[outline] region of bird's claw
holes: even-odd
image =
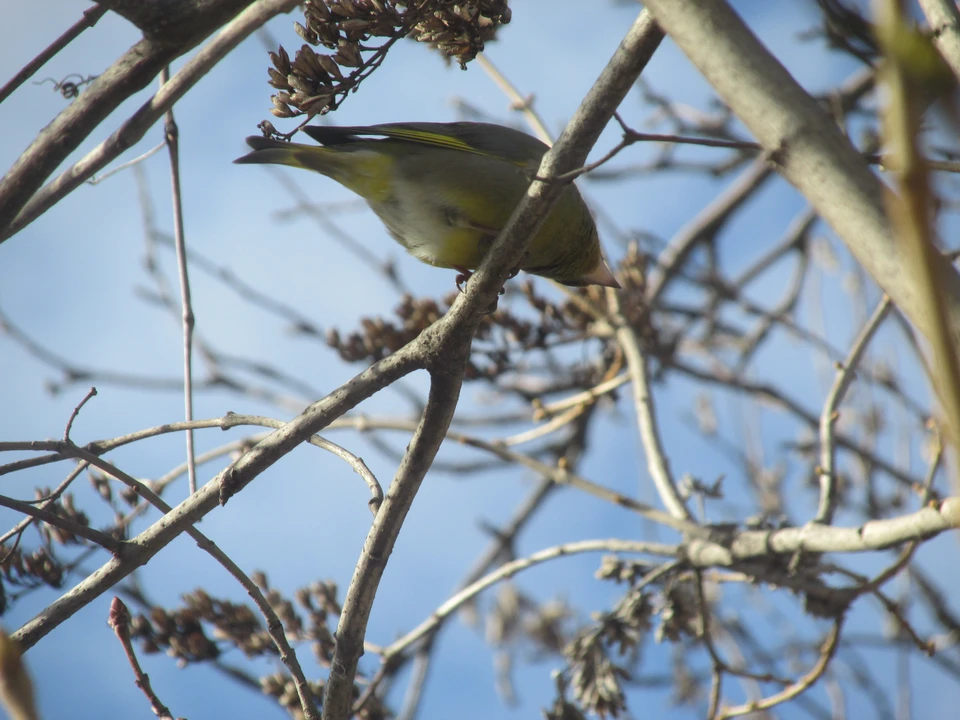
[[[454,267],[459,272],[455,278],[455,283],[460,293],[464,293],[464,283],[468,282],[472,275],[472,271],[462,267]],[[517,267],[510,272],[506,279],[508,280],[517,276],[520,271],[520,267]],[[503,295],[505,292],[505,287],[501,287],[497,295]]]

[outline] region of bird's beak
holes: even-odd
[[[615,278],[611,271],[602,258],[594,269],[580,278],[583,285],[597,285],[619,289],[622,287]]]

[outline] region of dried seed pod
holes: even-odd
[[[331,77],[337,80],[343,80],[343,75],[339,67],[332,57],[318,53],[315,58],[324,71]]]
[[[305,4],[305,14],[309,20],[310,16],[315,16],[322,21],[328,21],[332,15],[323,0],[307,0]]]
[[[305,113],[312,115],[318,114],[322,114],[332,109],[332,104],[333,96],[330,94],[321,94],[307,98],[299,104],[300,109]]]
[[[319,38],[317,34],[298,22],[294,22],[294,29],[297,34],[308,43],[314,45],[319,44]]]
[[[275,67],[282,73],[287,74],[290,68],[290,59],[286,50],[282,46],[278,48],[278,53],[270,53],[271,59],[274,63]]]
[[[268,74],[270,78],[268,82],[272,87],[283,90],[290,89],[287,81],[287,77],[274,68],[268,68]]]
[[[275,95],[270,97],[274,107],[269,111],[276,117],[285,119],[295,117],[296,113],[289,108],[286,104],[282,102],[278,96]]]
[[[296,94],[299,93],[308,96],[313,93],[315,83],[311,83],[303,77],[295,74],[291,74],[286,78],[289,85],[295,92],[293,99],[296,100]]]
[[[345,17],[356,17],[361,12],[358,8],[359,3],[355,0],[335,0],[335,4]]]
[[[337,52],[334,56],[334,60],[342,66],[358,68],[362,66],[363,62],[359,51],[356,46],[345,41],[340,41],[338,44]]]

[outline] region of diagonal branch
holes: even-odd
[[[171,62],[197,45],[218,27],[228,21],[250,4],[250,0],[206,0],[181,18],[183,28],[173,37],[143,39],[132,47],[102,74],[46,127],[0,180],[0,243],[17,233],[124,151],[135,144],[158,119],[236,45],[270,18],[295,6],[297,0],[260,0],[242,13],[206,47],[187,63],[181,71],[104,142],[42,189],[41,184],[120,104],[144,88]]]
[[[94,599],[148,561],[171,541],[188,530],[192,525],[250,482],[298,445],[367,398],[401,377],[424,366],[424,358],[436,347],[432,341],[433,334],[429,328],[418,340],[364,371],[347,383],[312,405],[297,417],[262,440],[195,493],[167,513],[145,531],[124,545],[121,555],[111,559],[12,634],[25,649],[31,646]]]
[[[888,191],[829,115],[803,89],[723,0],[648,0],[646,7],[767,151],[771,162],[807,199],[879,285],[928,338],[936,323],[923,301],[922,292],[902,269],[909,264],[909,249],[896,241],[885,211],[884,196]],[[942,278],[945,298],[955,341],[960,333],[960,275],[938,252],[935,256],[938,276]]]
[[[24,67],[9,81],[0,88],[0,103],[10,96],[14,91],[85,30],[94,26],[109,9],[101,5],[88,8],[83,13],[83,17],[73,25]]]
[[[456,405],[469,345],[484,310],[491,307],[506,276],[518,263],[527,244],[564,188],[555,178],[568,170],[581,166],[609,120],[664,36],[646,11],[642,11],[559,139],[543,158],[537,176],[465,290],[445,317],[423,334],[437,328],[438,348],[428,356],[432,382],[427,408],[367,538],[345,602],[337,633],[337,642],[324,699],[323,716],[325,720],[345,720],[350,716],[355,676],[367,620],[379,580],[408,508],[448,429]]]
[[[366,627],[379,583],[404,521],[418,490],[438,451],[455,412],[463,378],[464,356],[450,374],[433,373],[427,404],[420,422],[366,539],[345,599],[336,634],[336,644],[324,697],[323,718],[348,718],[352,704],[354,683],[359,658],[363,651]]]

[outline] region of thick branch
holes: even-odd
[[[953,0],[917,0],[925,15],[933,35],[934,44],[959,81],[960,79],[960,12]]]
[[[921,292],[903,268],[909,266],[905,248],[895,239],[885,213],[884,195],[887,191],[830,116],[810,97],[747,27],[739,16],[723,0],[649,0],[646,4],[658,21],[765,149],[784,177],[808,199],[820,216],[830,224],[858,260],[917,327],[929,337],[935,320],[925,308]],[[937,261],[955,334],[960,326],[960,274],[938,253]]]
[[[465,293],[469,298],[471,289],[477,291],[489,291],[495,284],[498,290],[503,277],[519,264],[523,250],[516,242],[508,239],[508,235],[521,228],[531,236],[538,225],[527,224],[531,217],[545,217],[547,211],[562,190],[563,184],[542,182],[539,178],[548,178],[581,167],[611,117],[662,40],[664,35],[648,13],[643,10],[572,118],[557,142],[544,157],[537,175],[538,180],[531,184],[525,199],[537,201],[520,204],[489,253],[483,265],[472,277]]]
[[[237,20],[175,76],[174,80],[143,106],[102,144],[38,193],[42,183],[121,103],[148,85],[166,65],[198,44],[218,27],[242,10],[251,0],[211,0],[202,5],[196,14],[181,20],[189,31],[173,39],[144,39],[132,47],[92,83],[42,131],[0,181],[0,242],[18,232],[126,149],[134,145],[159,118],[222,57],[269,18],[296,5],[296,0],[260,0]]]
[[[146,38],[161,40],[169,44],[184,44],[184,51],[194,46],[213,29],[227,22],[253,1],[251,0],[97,0],[99,5],[104,6],[124,18],[139,29]],[[191,24],[201,24],[200,28]]]
[[[61,50],[68,45],[85,30],[94,26],[107,11],[107,7],[95,6],[89,8],[83,12],[83,17],[72,26],[19,71],[15,76],[0,88],[0,104],[8,97],[24,82],[31,77],[53,57]]]
[[[353,683],[369,612],[382,571],[406,511],[449,426],[456,403],[442,404],[438,393],[444,389],[459,392],[465,352],[481,317],[480,311],[490,306],[509,271],[516,267],[528,243],[564,187],[552,178],[582,165],[601,132],[664,36],[646,11],[642,12],[579,108],[564,133],[543,158],[537,176],[473,278],[446,316],[433,327],[438,331],[438,344],[435,354],[428,356],[433,376],[429,404],[368,537],[348,593],[338,630],[338,638],[324,701],[323,716],[325,720],[346,720],[351,712]]]
[[[113,558],[15,632],[13,636],[23,647],[28,648],[95,598],[151,559],[155,554],[230,496],[241,489],[295,447],[364,400],[404,375],[424,366],[424,359],[433,349],[432,334],[429,328],[420,339],[373,366],[310,407],[299,416],[268,436],[192,495],[135,538],[125,544],[122,556]]]
[[[845,553],[879,551],[915,540],[928,539],[948,530],[960,527],[960,498],[949,498],[909,514],[887,519],[869,521],[858,527],[839,527],[816,524],[772,530],[746,530],[737,532],[727,546],[692,538],[687,545],[688,559],[693,565],[700,567],[733,565],[741,561],[769,558],[770,554],[789,554],[799,552],[819,553],[836,552]]]
[[[403,523],[419,488],[438,451],[455,412],[463,378],[465,354],[456,364],[450,364],[458,370],[449,374],[433,373],[427,405],[417,429],[367,537],[346,596],[336,635],[337,640],[324,697],[323,718],[349,718],[352,704],[354,682],[359,658],[363,651],[366,627],[378,585]]]

